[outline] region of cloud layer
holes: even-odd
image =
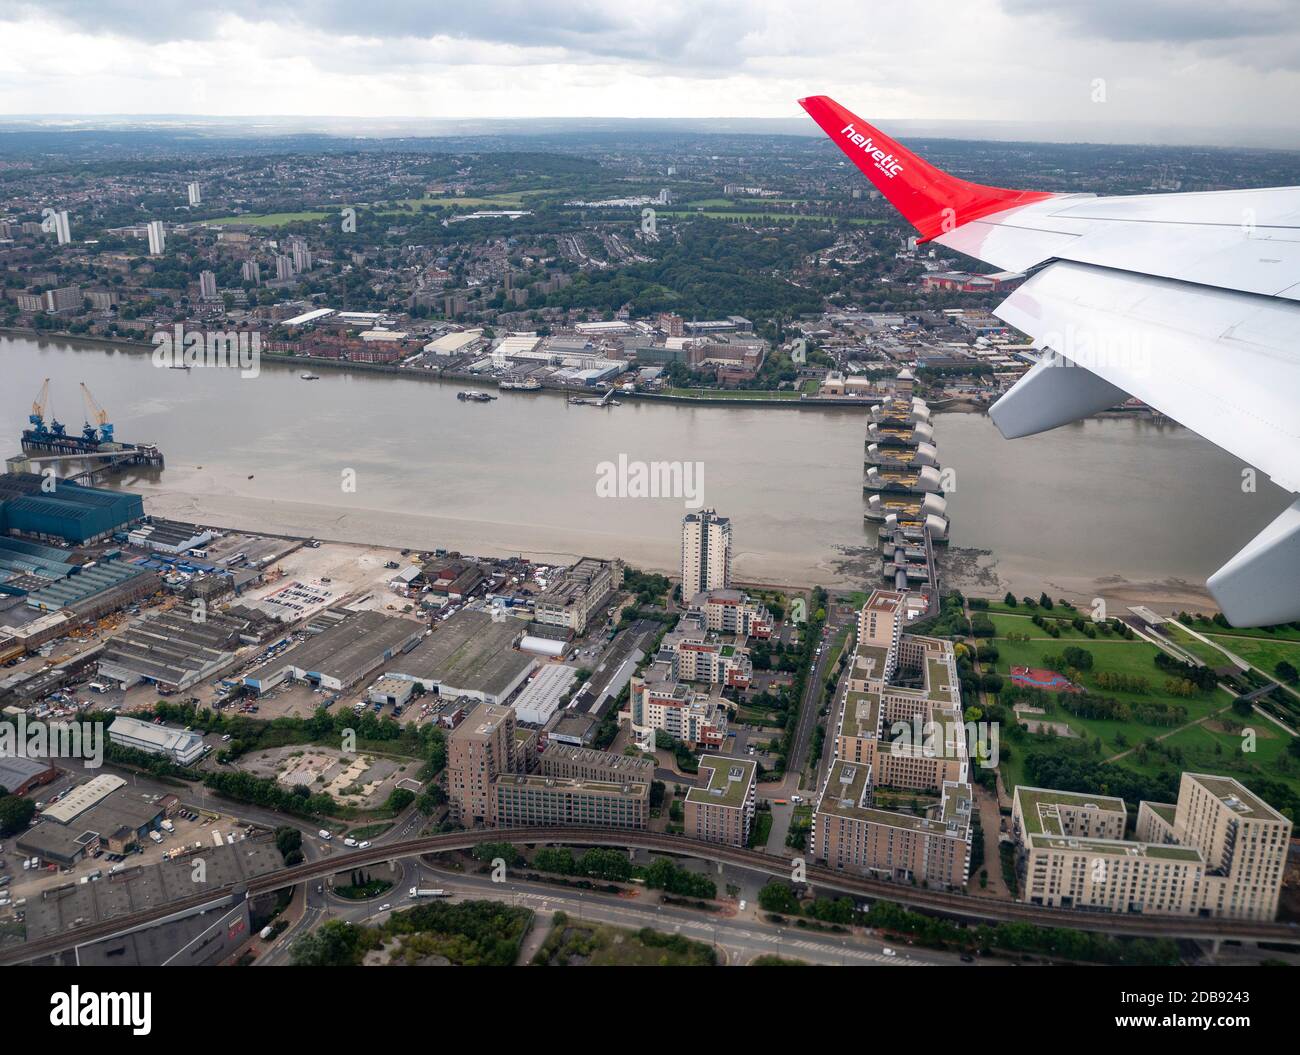
[[[144,114],[409,116],[444,118],[558,116],[797,117],[796,98],[809,93],[832,93],[865,115],[900,118],[1097,122],[1219,126],[1289,125],[1300,90],[1300,7],[1291,0],[1088,0],[939,0],[908,6],[829,0],[723,0],[632,5],[623,0],[490,0],[438,5],[409,1],[362,4],[340,0],[225,0],[218,6],[114,0],[0,0],[0,111],[9,114]]]

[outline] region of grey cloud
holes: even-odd
[[[1163,44],[1187,46],[1202,57],[1222,59],[1258,69],[1300,69],[1300,5],[1291,0],[1081,0],[1000,0],[1005,12],[1017,18],[1048,17],[1083,38],[1123,44]]]
[[[347,0],[222,0],[219,11],[201,4],[136,0],[40,0],[0,0],[0,19],[52,17],[83,32],[113,34],[150,44],[211,39],[215,34],[218,13],[337,34],[373,37],[396,42],[427,40],[435,36],[532,49],[556,49],[597,60],[644,61],[675,66],[702,65],[735,51],[736,27],[753,25],[754,12],[740,0],[712,4],[704,13],[688,3],[676,4],[662,0],[656,8],[636,7],[621,0],[474,0],[468,3],[428,4],[410,0],[365,5]]]

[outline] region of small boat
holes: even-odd
[[[309,372],[300,375],[300,379],[309,381],[314,380],[320,379],[319,375]]]
[[[191,365],[187,364],[179,364],[170,366],[167,368],[174,370],[179,370],[188,371],[191,369]]]
[[[498,398],[486,392],[469,390],[471,391],[462,391],[457,394],[457,398],[462,401],[485,402],[491,401]]]

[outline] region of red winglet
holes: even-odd
[[[926,241],[980,217],[1015,206],[1053,197],[1049,192],[1011,190],[971,183],[949,175],[908,150],[825,95],[799,99],[800,104],[857,167],[921,234],[921,240]]]

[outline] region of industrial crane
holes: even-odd
[[[62,436],[64,432],[64,426],[51,416],[48,428],[45,423],[45,414],[49,399],[49,389],[50,379],[46,378],[41,389],[31,407],[31,412],[29,416],[29,423],[33,426],[33,430],[38,437],[43,437],[47,435]]]
[[[83,429],[83,438],[88,442],[96,442],[111,443],[113,439],[113,425],[108,422],[108,414],[91,393],[85,383],[81,381],[80,386],[86,406],[89,412],[89,417]],[[95,433],[98,426],[98,435]]]

